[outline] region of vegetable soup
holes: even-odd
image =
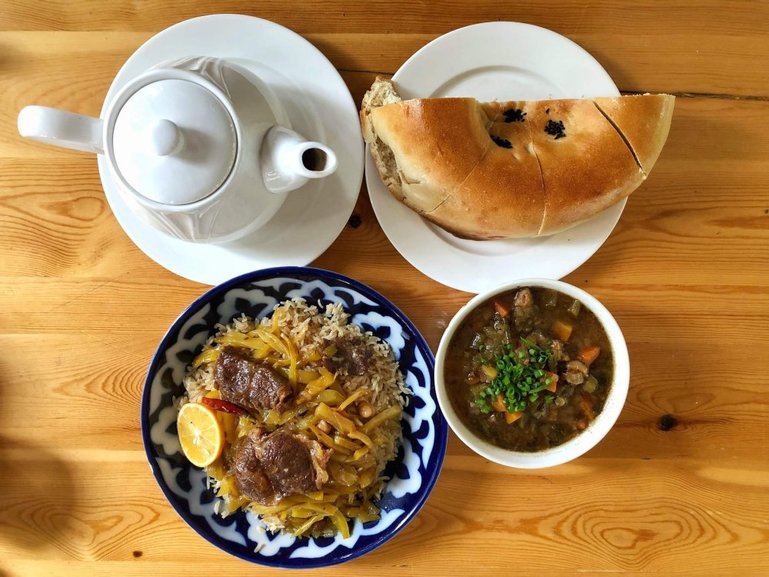
[[[558,446],[584,431],[602,410],[613,378],[613,356],[606,332],[594,314],[578,300],[554,290],[536,287],[523,287],[496,296],[481,304],[466,317],[454,335],[447,350],[444,377],[453,408],[468,428],[494,445],[514,451],[535,452]]]

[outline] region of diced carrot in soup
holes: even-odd
[[[578,358],[586,365],[589,366],[597,359],[600,354],[600,347],[594,345],[590,345],[585,347],[580,350]]]
[[[557,386],[559,378],[558,374],[550,372],[551,373],[547,373],[548,377],[550,380],[550,385],[544,390],[554,393],[557,391]]]
[[[512,424],[523,416],[523,412],[515,411],[517,412],[506,412],[505,415],[505,420],[507,424]]]
[[[500,393],[496,398],[492,404],[492,408],[496,411],[501,412],[506,412],[507,410],[504,402],[504,398]]]
[[[508,316],[510,311],[509,307],[504,304],[498,300],[494,300],[494,307],[497,313],[499,313],[503,318]]]

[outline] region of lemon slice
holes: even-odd
[[[222,428],[214,411],[199,403],[190,402],[182,406],[178,414],[177,423],[178,436],[183,453],[192,464],[199,467],[206,467],[215,461],[221,454],[224,444],[224,436]]]

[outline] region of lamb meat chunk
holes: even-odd
[[[579,385],[584,383],[588,375],[588,367],[583,363],[577,360],[573,360],[566,363],[565,380],[572,385]]]
[[[257,455],[257,450],[261,441],[262,430],[254,431],[238,440],[230,472],[235,478],[237,487],[241,495],[260,503],[272,503],[275,499],[275,491],[272,483]]]
[[[533,327],[535,314],[534,299],[532,292],[529,288],[523,288],[515,293],[513,304],[513,317],[516,328],[520,331],[528,331]]]
[[[273,368],[254,359],[249,350],[241,347],[227,346],[220,353],[215,366],[214,373],[215,386],[219,389],[222,399],[236,404],[248,410],[273,409],[282,412],[290,407],[294,398],[294,391],[287,379]]]
[[[358,341],[351,344],[347,351],[349,360],[348,373],[352,375],[359,376],[366,374],[370,366],[372,353],[363,341]]]
[[[237,446],[231,473],[235,476],[237,487],[242,495],[263,505],[273,505],[288,495],[303,494],[319,490],[328,480],[326,465],[331,453],[323,448],[317,441],[312,441],[302,436],[281,431],[277,431],[265,437],[258,431],[242,438]]]
[[[355,376],[365,375],[370,367],[372,352],[363,339],[359,338],[354,338],[349,340],[340,339],[332,344],[336,347],[336,353],[330,357],[324,357],[323,362],[324,366],[331,372],[335,372],[340,369],[346,371],[348,375]]]

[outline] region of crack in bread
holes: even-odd
[[[471,177],[474,172],[481,164],[491,149],[493,145],[491,143],[476,164],[471,170],[468,174],[466,178],[459,184],[458,188],[461,188]],[[453,195],[458,191],[454,190],[449,193],[438,205],[431,210],[424,213],[425,216],[430,215],[436,211],[444,204],[451,199]]]
[[[480,102],[471,98],[432,98],[400,100],[391,82],[378,78],[364,98],[361,114],[362,131],[383,181],[392,195],[419,214],[458,237],[482,240],[550,235],[579,224],[626,197],[642,183],[658,156],[668,134],[675,97],[663,95],[534,101]]]
[[[645,174],[649,174],[657,160],[669,134],[675,100],[675,96],[660,94],[640,94],[638,95],[628,95],[617,98],[601,97],[594,99],[595,104],[617,129],[633,152]]]
[[[593,101],[593,103],[598,111],[599,111],[614,129],[620,137],[627,147],[629,151],[632,155],[637,165],[642,172],[645,179],[646,173],[636,153],[633,149],[627,138],[624,134],[614,122],[602,109],[597,102]]]
[[[541,167],[544,184],[544,219],[538,235],[547,235],[560,232],[582,222],[614,204],[631,193],[643,180],[644,176],[631,153],[617,132],[589,99],[560,99],[560,100],[528,102],[525,107],[531,128],[534,148]]]

